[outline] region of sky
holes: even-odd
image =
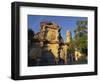
[[[76,28],[76,24],[78,20],[86,20],[87,22],[88,18],[86,17],[78,17],[64,16],[55,16],[41,15],[28,15],[28,28],[31,29],[36,33],[40,31],[40,22],[48,21],[53,22],[60,26],[62,28],[61,31],[61,35],[65,41],[66,39],[66,32],[69,31],[71,32],[73,38],[74,36],[74,31]]]

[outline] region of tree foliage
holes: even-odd
[[[75,38],[74,36],[75,44],[76,48],[80,50],[81,53],[85,53],[86,55],[87,51],[87,39],[88,41],[87,34],[87,21],[83,21],[79,20],[78,22],[77,20],[77,26],[75,30]]]
[[[34,32],[32,29],[28,29],[28,40],[32,40],[34,36],[35,33]]]

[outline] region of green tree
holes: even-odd
[[[77,26],[75,30],[75,35],[74,39],[75,43],[75,47],[80,50],[81,53],[86,54],[87,54],[87,39],[88,41],[87,34],[87,29],[88,31],[87,26],[87,21],[84,21],[81,20],[77,21]]]
[[[28,40],[33,40],[34,34],[35,34],[33,30],[32,29],[28,29]]]

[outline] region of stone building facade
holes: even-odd
[[[35,35],[34,38],[39,40],[40,44],[41,44],[43,49],[46,50],[44,49],[48,50],[52,50],[51,51],[53,54],[55,58],[55,61],[58,62],[59,60],[59,58],[63,60],[65,64],[66,62],[67,64],[67,49],[68,45],[67,47],[67,40],[69,43],[70,39],[71,36],[69,35],[71,35],[69,31],[66,33],[66,38],[67,36],[66,41],[66,42],[64,42],[62,37],[60,33],[61,28],[56,24],[51,22],[41,22],[40,27],[40,32]]]

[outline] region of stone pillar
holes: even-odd
[[[69,43],[71,42],[71,33],[72,32],[68,31],[66,33],[66,42]]]

